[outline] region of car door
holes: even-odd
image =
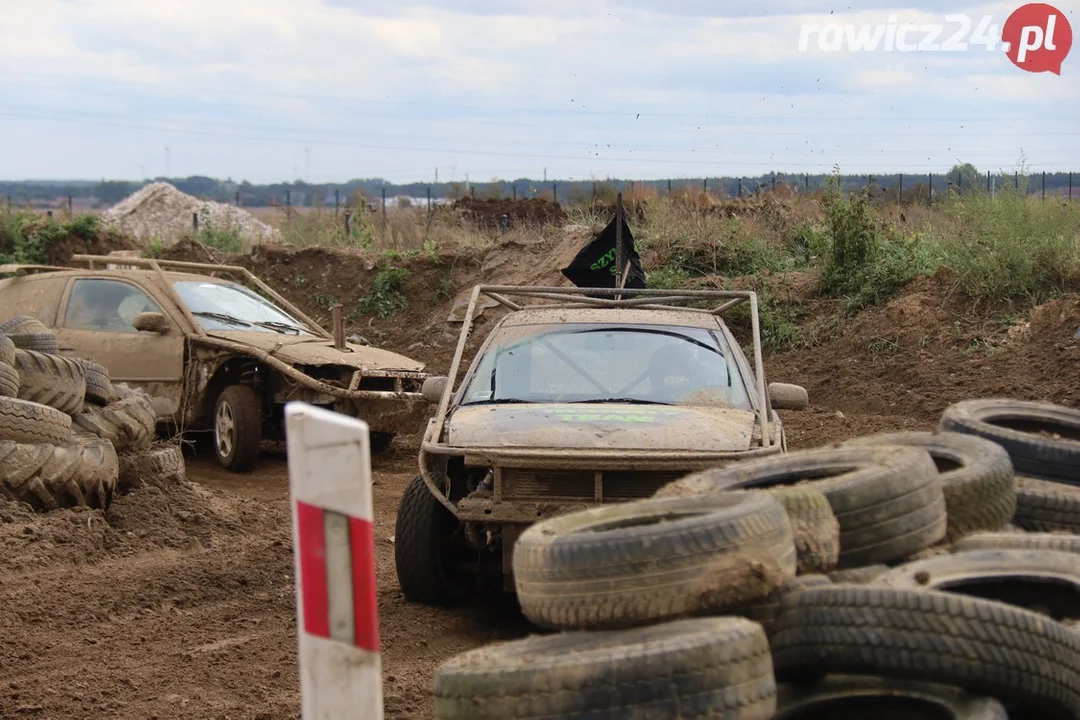
[[[88,359],[107,368],[114,382],[123,382],[140,387],[161,398],[158,409],[159,415],[170,416],[177,412],[182,394],[185,342],[182,326],[176,317],[153,298],[146,289],[125,278],[108,278],[88,276],[72,279],[61,302],[56,324],[57,341],[61,354]],[[133,317],[140,312],[160,312],[169,320],[168,326],[162,333],[137,331],[132,325]]]

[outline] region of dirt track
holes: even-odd
[[[254,475],[239,476],[221,471],[208,457],[189,459],[190,486],[143,489],[117,500],[106,521],[98,511],[64,511],[42,517],[0,504],[0,567],[2,612],[0,616],[0,717],[75,718],[296,718],[298,712],[293,583],[289,529],[287,471],[282,455],[269,455]],[[387,718],[432,717],[431,683],[434,667],[455,653],[498,639],[522,636],[531,629],[510,599],[480,601],[449,611],[404,603],[397,584],[391,541],[399,496],[414,473],[415,451],[407,441],[375,464],[375,532]],[[872,428],[887,421],[875,416],[844,418],[822,410],[790,418],[793,445],[849,434],[851,423]]]

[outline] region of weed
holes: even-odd
[[[878,354],[886,352],[893,352],[899,349],[900,345],[897,339],[878,338],[871,341],[868,346],[868,351],[872,354]]]
[[[238,228],[230,227],[222,228],[214,227],[209,212],[209,206],[203,205],[200,209],[198,215],[199,230],[195,239],[202,244],[224,252],[237,253],[244,251],[244,243]]]
[[[404,283],[409,274],[408,269],[391,266],[375,274],[370,294],[362,298],[357,308],[358,313],[375,314],[382,318],[390,317],[398,311],[407,307],[407,299],[403,292]]]
[[[155,235],[151,239],[149,243],[145,255],[150,258],[158,258],[164,253],[165,249],[161,238]]]

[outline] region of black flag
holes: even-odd
[[[580,251],[568,267],[562,269],[561,273],[577,287],[593,287],[616,288],[616,273],[621,270],[625,275],[623,286],[627,288],[640,289],[645,288],[646,277],[640,263],[640,258],[634,246],[634,240],[624,216],[617,213],[600,234]],[[623,268],[617,268],[616,233],[619,218],[622,217],[622,256]],[[626,263],[629,263],[629,272],[626,273]]]

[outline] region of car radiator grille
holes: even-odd
[[[502,495],[504,499],[550,500],[555,499],[596,500],[596,471],[550,470],[535,470],[508,468],[502,471]],[[684,476],[685,472],[600,471],[600,492],[603,502],[617,502],[650,497],[665,484]]]

